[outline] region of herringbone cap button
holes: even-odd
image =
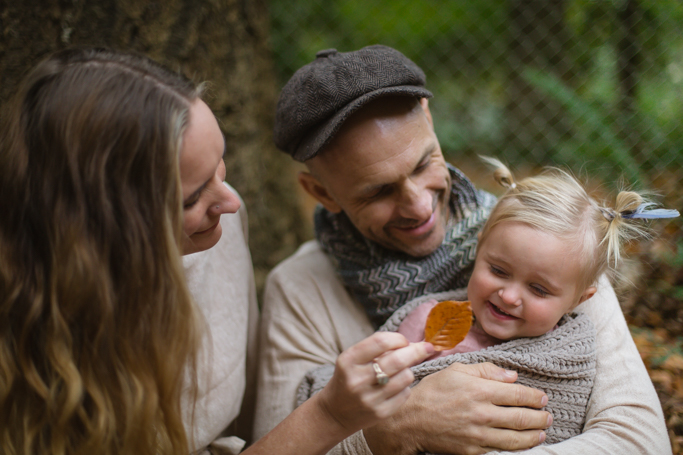
[[[316,53],[316,58],[325,58],[331,55],[337,54],[337,50],[333,48],[330,49],[322,50]]]

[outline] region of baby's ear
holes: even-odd
[[[585,290],[581,296],[577,304],[577,305],[580,304],[589,299],[597,292],[597,290],[595,286],[591,286]]]

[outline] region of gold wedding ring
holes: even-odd
[[[376,379],[378,385],[386,385],[389,381],[389,376],[385,373],[383,371],[375,360],[372,363],[373,369],[375,373]]]

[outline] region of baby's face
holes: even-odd
[[[518,222],[503,222],[492,229],[483,244],[479,245],[473,274],[468,285],[468,295],[477,324],[489,335],[502,340],[508,340],[523,337],[539,336],[551,330],[562,316],[595,292],[595,288],[577,290],[580,267],[578,255],[566,241]]]

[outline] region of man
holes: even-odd
[[[494,201],[490,195],[476,190],[461,172],[446,164],[433,128],[423,71],[401,53],[381,45],[343,54],[332,50],[319,52],[315,61],[299,70],[282,91],[276,115],[275,144],[310,169],[298,176],[302,187],[322,204],[315,216],[316,241],[308,242],[269,274],[263,304],[256,435],[260,437],[294,409],[298,385],[307,371],[333,362],[342,350],[373,332],[395,309],[416,296],[465,286],[474,257],[477,233]],[[470,366],[457,365],[421,380],[397,415],[342,442],[333,453],[480,453],[492,449],[517,450],[540,444],[553,417],[541,410],[548,398],[542,392],[513,384],[517,374],[487,364]],[[664,453],[671,452],[659,402],[633,342],[609,283],[602,279],[599,293],[578,309],[589,314],[598,331],[598,370],[583,434],[552,447],[555,453]],[[533,448],[532,453],[551,453],[548,447]]]

